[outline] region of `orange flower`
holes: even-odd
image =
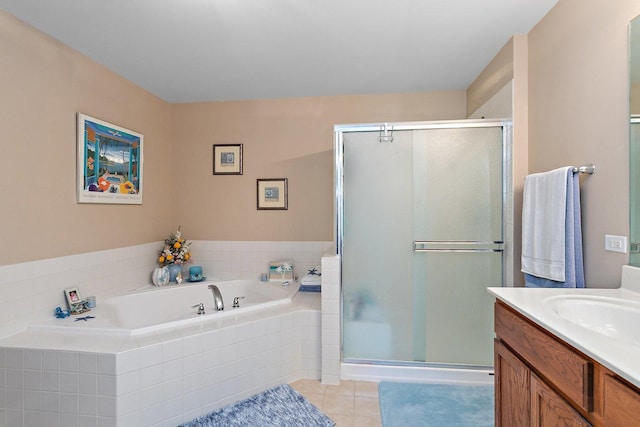
[[[100,189],[104,192],[108,191],[109,187],[110,189],[110,184],[104,177],[100,177],[98,180],[98,185]]]
[[[173,255],[170,254],[166,256],[166,260],[169,261],[171,261],[173,259]]]
[[[133,185],[130,181],[123,182],[125,183],[120,184],[119,189],[120,193],[127,194],[133,194],[135,193],[135,189]]]
[[[175,242],[173,246],[176,249],[180,249],[182,245],[181,244],[180,242]]]
[[[158,261],[161,265],[165,260],[165,257],[164,256],[160,256],[158,259]]]

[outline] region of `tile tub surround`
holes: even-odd
[[[321,264],[321,257],[327,253],[335,251],[335,243],[330,241],[282,242],[256,241],[203,241],[193,240],[191,246],[194,264],[202,265],[205,277],[212,274],[217,278],[225,280],[244,278],[259,278],[260,274],[268,272],[268,266],[271,261],[291,261],[294,268],[294,275],[302,278],[308,270]]]
[[[290,306],[269,309],[237,318],[211,322],[197,328],[189,328],[134,338],[118,338],[110,339],[82,336],[20,334],[0,341],[0,425],[33,427],[78,426],[174,426],[276,385],[302,379],[320,379],[320,297],[316,294],[297,294]]]
[[[340,288],[341,284],[341,259],[339,255],[322,257],[322,290],[321,295],[322,317],[322,375],[321,379],[323,384],[336,385],[340,383],[341,352],[341,313],[340,309],[341,305],[341,292]]]
[[[320,378],[320,295],[300,295],[297,301],[313,299],[313,304],[299,306],[291,312],[274,312],[268,321],[252,317],[255,331],[270,331],[266,336],[251,336],[251,327],[225,323],[216,330],[175,332],[132,341],[104,340],[94,342],[76,337],[66,337],[62,343],[53,336],[40,337],[34,342],[24,338],[29,322],[46,320],[51,317],[56,306],[66,307],[63,289],[78,285],[83,296],[96,295],[98,305],[101,299],[124,293],[149,283],[161,241],[147,244],[24,263],[0,266],[0,421],[0,425],[35,427],[39,425],[140,426],[146,421],[162,420],[152,425],[176,425],[235,400],[249,396],[258,388],[302,378]],[[296,275],[319,264],[321,256],[334,248],[334,242],[258,242],[192,241],[193,262],[203,266],[204,273],[218,279],[255,278],[265,271],[270,261],[285,259],[293,262]],[[207,370],[207,376],[193,373],[190,369]]]
[[[46,320],[52,316],[55,306],[67,307],[62,290],[69,287],[78,286],[83,296],[96,295],[98,305],[101,299],[124,293],[151,282],[151,272],[156,266],[157,251],[162,247],[162,241],[140,245],[9,265],[0,265],[0,339],[26,330],[30,322]],[[192,240],[193,264],[202,265],[205,275],[223,280],[259,277],[260,273],[266,272],[270,261],[285,259],[293,261],[295,274],[305,273],[307,269],[319,264],[323,253],[333,250],[335,243],[327,241],[297,242],[235,241],[215,241]]]

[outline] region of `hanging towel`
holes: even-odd
[[[522,252],[522,270],[525,274],[525,283],[527,287],[584,287],[584,271],[583,267],[579,180],[572,167],[564,167],[549,172],[530,175],[525,178],[523,209]]]

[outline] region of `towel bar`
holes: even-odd
[[[504,241],[413,241],[413,251],[416,252],[504,252]]]
[[[590,165],[585,165],[578,167],[573,167],[572,171],[574,172],[572,173],[580,173],[591,174],[595,173],[595,165],[593,164],[588,164]]]

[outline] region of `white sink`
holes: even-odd
[[[568,321],[590,330],[616,339],[640,343],[640,302],[632,301],[616,298],[594,296],[562,295],[547,298],[543,301],[554,313]]]

